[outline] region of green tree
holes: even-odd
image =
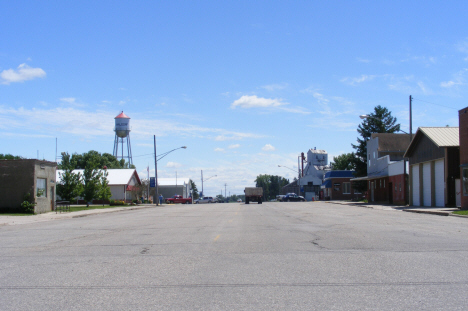
[[[10,160],[19,159],[23,159],[22,157],[18,156],[14,156],[10,154],[0,154],[0,160]]]
[[[274,199],[280,192],[281,188],[289,183],[289,180],[279,176],[274,175],[262,174],[258,175],[255,181],[257,187],[263,187],[263,201]]]
[[[63,152],[62,155],[62,160],[61,164],[63,171],[62,173],[59,173],[61,180],[57,185],[57,194],[63,199],[70,202],[74,200],[82,194],[83,188],[82,177],[80,173],[73,173],[73,168],[70,162],[70,154]]]
[[[354,170],[356,166],[356,156],[354,152],[350,152],[352,153],[347,153],[337,156],[332,159],[334,160],[330,162],[330,166],[332,167],[332,170]]]
[[[400,131],[400,125],[397,121],[396,117],[393,117],[388,109],[379,105],[374,108],[374,112],[370,113],[368,118],[365,118],[359,126],[357,130],[360,135],[357,139],[357,144],[352,144],[352,147],[356,150],[355,155],[355,177],[362,177],[367,175],[367,142],[373,133],[394,133]],[[367,188],[367,182],[354,182],[354,188],[363,191]]]
[[[109,201],[109,200],[112,195],[108,182],[107,175],[108,177],[108,172],[105,170],[103,171],[100,177],[100,181],[97,193],[97,198],[103,201],[103,207],[104,205],[104,201]]]
[[[193,180],[190,180],[190,187],[193,191],[193,196],[192,200],[195,200],[199,198],[199,193],[197,188],[196,185]]]
[[[108,153],[104,153],[102,154],[94,150],[89,150],[91,151],[81,154],[76,154],[76,153],[72,155],[69,161],[73,169],[85,169],[88,161],[96,162],[97,167],[102,168],[114,169],[135,168],[135,166],[125,162],[125,159],[117,160],[116,157]],[[62,163],[58,165],[58,169],[63,169]]]
[[[89,202],[96,198],[100,187],[100,180],[102,173],[99,166],[100,164],[98,154],[89,152],[86,156],[85,165],[83,173],[83,179],[84,185],[83,196],[86,202],[89,207]]]

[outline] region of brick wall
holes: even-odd
[[[460,165],[468,164],[468,107],[460,110],[459,113],[459,124],[460,156]],[[460,169],[461,175],[460,173],[461,186],[460,188],[462,192],[461,195],[461,209],[468,209],[468,196],[463,195],[463,176],[462,172],[463,168]]]

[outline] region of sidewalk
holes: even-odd
[[[468,217],[464,215],[458,215],[451,213],[460,209],[453,207],[425,207],[407,206],[383,204],[366,203],[360,202],[338,201],[325,201],[328,203],[357,206],[368,208],[383,210],[398,210],[406,212],[419,213],[430,214],[442,216]]]
[[[49,221],[59,219],[67,219],[71,218],[84,217],[90,215],[109,213],[124,211],[135,210],[146,208],[157,207],[153,204],[141,204],[139,205],[127,206],[110,208],[100,209],[95,209],[85,210],[74,212],[64,212],[60,213],[52,212],[28,216],[4,216],[0,215],[0,226],[7,225],[14,225],[29,224],[33,223]]]

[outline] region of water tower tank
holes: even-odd
[[[130,118],[122,112],[119,115],[115,117],[115,131],[117,136],[121,138],[123,138],[127,137],[130,131]]]

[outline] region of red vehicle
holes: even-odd
[[[187,204],[191,204],[192,202],[192,198],[184,198],[180,195],[174,195],[173,197],[169,198],[168,198],[164,201],[169,204],[170,203],[174,204],[176,203]]]

